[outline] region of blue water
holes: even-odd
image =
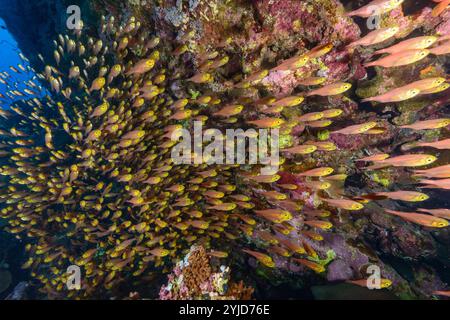
[[[15,40],[11,35],[6,28],[4,21],[0,18],[0,39],[1,53],[0,66],[0,70],[8,70],[10,65],[16,65],[22,62],[21,61],[19,55],[20,50],[18,49],[17,44]]]
[[[35,75],[32,71],[16,73],[11,70],[10,66],[16,67],[18,70],[17,65],[20,64],[26,68],[28,65],[28,63],[22,60],[19,55],[21,52],[16,41],[6,28],[5,22],[1,19],[0,20],[0,71],[7,71],[11,75],[13,79],[12,83],[17,82],[17,86],[15,89],[21,91],[27,87],[23,83],[33,78]],[[24,99],[19,97],[18,97],[13,100],[6,98],[6,100],[0,100],[0,107],[4,109],[8,109],[11,102],[17,100]],[[9,89],[2,83],[0,83],[0,93],[4,95]]]

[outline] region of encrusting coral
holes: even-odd
[[[220,266],[220,272],[214,272],[206,251],[202,246],[192,246],[186,257],[177,264],[172,273],[168,275],[169,280],[168,284],[162,287],[160,293],[160,299],[167,300],[190,300],[195,299],[218,300],[222,299],[235,300],[248,300],[252,298],[253,288],[245,286],[243,282],[234,282],[230,281],[230,269],[224,266]]]

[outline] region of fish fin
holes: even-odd
[[[384,212],[390,214],[397,216],[399,216],[399,215],[396,211],[388,209],[384,209]]]
[[[377,55],[387,53],[385,50],[386,49],[381,49],[376,51],[372,54],[374,55]]]
[[[345,14],[345,16],[350,17],[357,16],[358,14],[358,10],[354,10],[354,11],[349,12]]]

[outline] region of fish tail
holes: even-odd
[[[385,209],[384,211],[389,214],[391,214],[397,216],[401,216],[401,215],[394,211],[389,209]]]
[[[381,49],[376,51],[372,54],[375,55],[387,53],[385,49]]]
[[[438,187],[434,185],[427,185],[423,186],[420,186],[421,189],[438,189]]]

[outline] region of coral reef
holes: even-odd
[[[213,272],[213,268],[210,263],[206,250],[200,246],[192,246],[186,257],[176,265],[172,273],[168,275],[169,280],[168,284],[162,287],[160,293],[160,299],[167,300],[190,300],[194,299],[209,300],[250,300],[252,296],[253,290],[251,287],[246,287],[242,281],[238,282],[234,282],[230,281],[230,272],[229,268],[222,265],[217,272]]]

